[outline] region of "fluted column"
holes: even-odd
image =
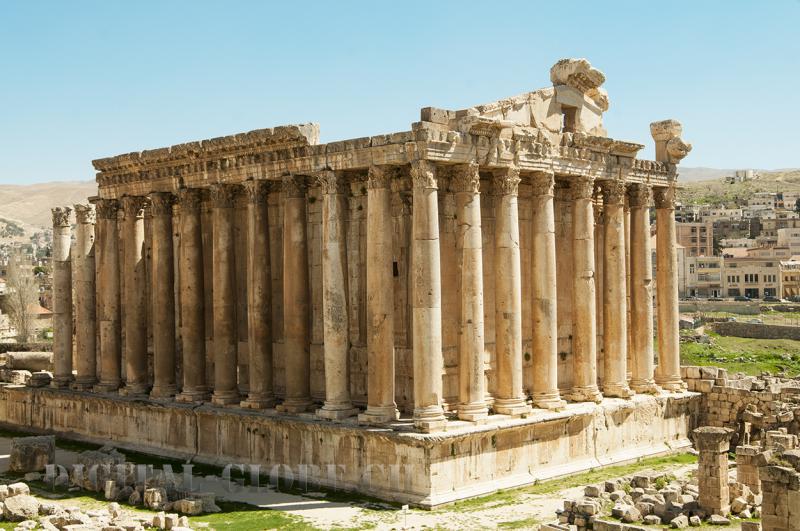
[[[604,372],[603,395],[613,397],[629,397],[633,394],[627,383],[628,332],[627,327],[627,288],[625,242],[625,215],[624,208],[625,182],[616,180],[604,182],[603,188],[604,202],[604,243],[603,322]]]
[[[463,420],[478,421],[488,416],[488,408],[486,404],[484,365],[484,335],[482,240],[480,200],[480,180],[478,164],[472,163],[454,168],[450,186],[455,195],[456,211],[456,246],[461,255],[459,359],[459,392],[458,417]]]
[[[260,409],[274,406],[273,375],[273,359],[271,315],[271,272],[268,213],[268,199],[271,183],[264,181],[247,181],[244,185],[248,200],[247,265],[248,346],[249,358],[249,386],[247,399],[241,402],[242,407]]]
[[[443,371],[440,256],[437,182],[433,163],[423,160],[412,161],[411,170],[413,186],[412,239],[412,318],[413,340],[414,424],[420,431],[432,431],[444,428],[446,421],[442,409]]]
[[[214,390],[210,401],[216,405],[226,405],[239,404],[240,398],[237,383],[237,359],[238,343],[236,317],[235,247],[233,217],[233,208],[238,189],[237,185],[223,184],[214,184],[211,189],[211,197],[213,204],[213,292],[212,296],[214,367]]]
[[[574,375],[573,386],[569,394],[570,399],[576,401],[589,401],[600,402],[602,398],[597,386],[597,338],[594,248],[593,179],[580,177],[571,181],[573,205],[572,215],[573,279],[573,339],[572,344],[574,363]]]
[[[561,399],[558,387],[557,312],[557,290],[554,197],[554,174],[550,172],[537,172],[531,177],[532,191],[532,261],[532,317],[533,321],[532,340],[532,397],[534,405],[539,408],[552,409],[564,406],[565,402]]]
[[[529,412],[523,389],[522,356],[522,283],[518,203],[519,169],[514,166],[495,171],[493,182],[495,207],[495,235],[494,239],[495,273],[495,345],[497,380],[494,409],[498,414],[519,415]],[[476,205],[477,225],[480,229],[480,208]],[[481,236],[479,230],[475,240],[480,246]],[[478,309],[482,314],[483,308],[481,303]],[[482,275],[482,271],[479,267],[477,274]],[[481,356],[481,370],[484,363]],[[481,256],[475,258],[480,262]],[[480,377],[483,381],[483,370]]]
[[[180,243],[179,258],[179,296],[181,316],[182,386],[181,393],[175,397],[178,402],[199,402],[208,399],[209,390],[206,380],[206,339],[203,250],[201,222],[201,209],[203,201],[203,191],[199,189],[184,188],[178,192],[180,216],[179,220],[179,239]]]
[[[123,196],[122,201],[124,216],[124,248],[125,256],[124,273],[125,277],[123,306],[124,310],[126,377],[126,383],[121,393],[128,395],[138,395],[146,393],[149,387],[147,379],[147,358],[146,311],[145,304],[147,291],[144,252],[145,231],[144,226],[144,209],[147,198],[139,196]]]
[[[306,211],[307,195],[307,185],[303,176],[288,175],[284,179],[283,269],[284,275],[283,297],[284,319],[285,399],[279,409],[291,413],[305,412],[311,406],[310,389],[310,294],[308,263],[307,217]]]
[[[73,269],[73,280],[75,296],[75,321],[76,376],[72,387],[77,390],[91,390],[97,380],[96,345],[97,330],[96,325],[95,247],[95,228],[96,218],[94,205],[88,204],[74,204],[76,215],[76,240],[72,255]]]
[[[98,223],[98,231],[96,248],[97,264],[97,303],[100,349],[100,380],[94,390],[101,392],[111,392],[119,389],[121,378],[121,340],[120,317],[120,270],[118,220],[119,202],[114,199],[99,199],[96,204]]]
[[[367,306],[367,397],[368,403],[367,410],[359,416],[359,421],[365,423],[383,423],[398,419],[399,415],[395,400],[394,319],[393,280],[393,233],[390,184],[393,170],[372,165],[369,170],[367,186],[367,284],[366,288]]]
[[[634,184],[629,187],[630,218],[631,286],[632,362],[630,387],[636,392],[655,393],[659,391],[654,381],[653,322],[652,289],[652,278],[649,211],[650,193],[649,186],[642,184]]]
[[[72,277],[70,257],[71,247],[71,230],[70,219],[71,209],[67,207],[57,207],[52,209],[53,233],[53,308],[54,342],[53,346],[54,360],[54,376],[50,386],[57,388],[68,387],[73,378],[72,371],[73,340],[72,305]]]
[[[152,398],[166,398],[176,394],[176,365],[175,361],[176,351],[175,323],[174,270],[173,241],[173,212],[174,196],[167,192],[155,192],[150,195],[152,219],[151,224],[152,243],[151,256],[152,272],[151,277],[153,342],[154,352],[154,383],[151,393]]]
[[[358,410],[353,407],[350,397],[349,386],[348,356],[349,352],[347,289],[347,260],[344,217],[346,193],[346,183],[343,177],[332,171],[323,171],[318,179],[323,194],[322,217],[322,281],[325,384],[325,399],[323,407],[315,412],[319,417],[334,420],[341,420],[357,414]]]
[[[656,247],[657,295],[659,360],[656,375],[656,383],[668,391],[680,391],[686,389],[686,384],[682,381],[680,371],[679,313],[678,300],[678,274],[675,217],[675,186],[655,189],[656,223],[656,232],[657,242]]]

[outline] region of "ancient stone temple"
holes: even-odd
[[[71,252],[69,206],[55,210],[56,375],[51,389],[21,391],[2,405],[7,419],[28,414],[27,422],[58,432],[210,462],[319,467],[313,481],[428,506],[542,478],[687,445],[695,394],[686,391],[680,375],[674,206],[677,164],[689,151],[678,122],[666,119],[649,125],[656,148],[656,161],[636,158],[643,145],[609,138],[602,121],[609,104],[602,73],[584,60],[562,60],[551,68],[551,87],[463,110],[425,109],[408,131],[319,145],[317,124],[278,127],[96,160],[98,195],[75,207],[77,222]],[[656,265],[651,264],[651,205],[655,205]]]

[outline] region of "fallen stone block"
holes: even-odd
[[[709,518],[709,523],[712,525],[730,525],[730,520],[723,516],[714,514]]]
[[[39,515],[40,504],[38,500],[30,495],[20,494],[21,495],[10,496],[3,501],[3,515],[8,521],[19,522],[35,518]]]
[[[54,369],[53,364],[53,352],[24,352],[12,351],[6,353],[6,368],[16,370],[25,370],[33,372],[38,371],[51,371]]]
[[[13,483],[8,486],[8,496],[26,495],[30,495],[30,490],[27,484],[21,482]]]
[[[25,437],[13,438],[11,442],[9,465],[9,471],[16,473],[41,472],[45,471],[46,465],[55,463],[55,436],[34,436],[32,437]]]
[[[177,501],[173,503],[173,510],[174,510],[181,514],[191,515],[190,516],[202,514],[203,510],[203,504],[201,500],[187,499],[183,499]]]
[[[683,529],[689,527],[689,518],[685,515],[680,515],[670,520],[670,527],[674,529]]]

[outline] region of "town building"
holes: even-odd
[[[676,223],[677,238],[677,242],[686,249],[687,256],[714,256],[714,233],[713,222],[710,221],[700,222]]]

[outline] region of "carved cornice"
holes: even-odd
[[[509,166],[509,167],[498,169],[493,172],[493,190],[496,195],[510,195],[514,196],[518,195],[518,189],[520,181],[520,172],[518,167],[514,166]]]
[[[368,170],[367,189],[373,189],[390,188],[392,180],[396,172],[396,168],[391,166],[371,165]]]
[[[586,199],[592,199],[594,194],[594,178],[581,176],[571,180],[570,183],[571,195],[573,200]]]
[[[323,194],[327,195],[340,194],[346,194],[349,187],[346,178],[340,174],[330,170],[320,172],[317,176],[316,180],[320,187]]]
[[[676,189],[673,185],[668,187],[659,187],[653,188],[653,192],[655,207],[658,209],[668,209],[675,210],[676,193]]]
[[[98,199],[96,202],[96,214],[99,219],[103,219],[116,221],[120,207],[119,201],[115,199]]]
[[[233,184],[216,183],[211,185],[210,190],[210,195],[212,202],[214,208],[233,208],[235,201],[241,190],[241,186]]]
[[[252,180],[242,183],[243,190],[247,197],[249,203],[256,204],[260,204],[266,202],[272,187],[270,182],[261,180]]]
[[[553,172],[535,172],[531,178],[531,183],[532,195],[535,197],[547,196],[548,197],[553,197],[554,193],[555,179]]]
[[[625,181],[617,180],[602,181],[602,191],[604,204],[619,205],[623,205],[626,191]]]
[[[75,204],[74,206],[76,217],[76,222],[79,224],[96,224],[96,215],[94,205],[90,204]]]
[[[425,189],[437,189],[436,167],[432,162],[425,160],[416,160],[411,162],[411,175],[414,188]]]
[[[474,194],[479,193],[480,187],[479,165],[475,162],[457,166],[452,168],[450,180],[450,187],[453,192],[468,192]]]
[[[54,228],[57,227],[71,227],[70,217],[72,210],[70,207],[56,207],[51,209],[52,219]]]
[[[168,192],[152,192],[150,195],[150,213],[154,216],[171,216],[173,211],[173,205],[175,201],[174,195]]]
[[[306,177],[299,175],[290,174],[283,177],[282,186],[282,190],[286,197],[293,197],[297,198],[306,196],[308,186]]]
[[[633,184],[628,187],[628,194],[629,204],[631,208],[642,207],[649,207],[651,195],[650,187],[646,185],[637,183],[638,184]]]
[[[144,219],[144,210],[147,203],[147,198],[143,196],[135,196],[127,195],[122,197],[121,202],[122,209],[126,219]]]
[[[181,211],[195,211],[200,209],[204,198],[204,193],[203,189],[197,188],[183,188],[178,191],[178,200],[180,205]]]

